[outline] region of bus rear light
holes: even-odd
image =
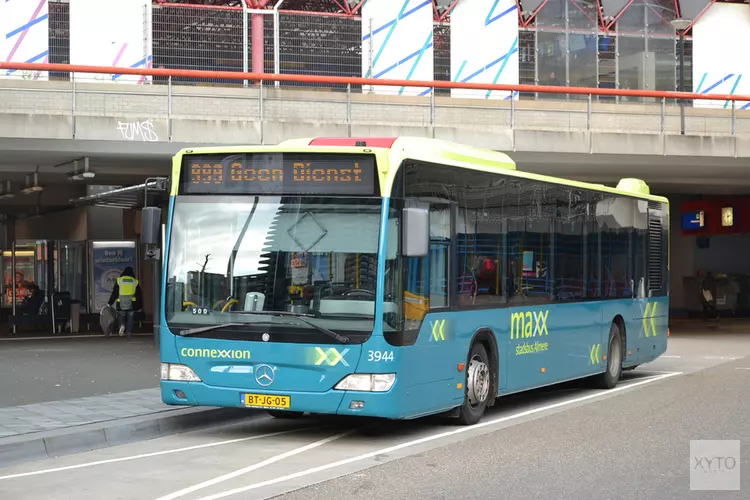
[[[464,363],[460,363],[457,365],[457,369],[459,372],[464,370],[465,369],[465,365]]]
[[[340,381],[335,387],[336,390],[340,390],[366,392],[386,392],[391,389],[395,381],[395,374],[351,374]]]
[[[201,382],[201,380],[192,369],[184,365],[177,364],[161,363],[161,380],[190,382]]]

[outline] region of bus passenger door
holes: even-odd
[[[433,410],[438,406],[450,406],[455,398],[463,398],[463,393],[455,389],[456,365],[463,360],[465,353],[458,357],[454,342],[457,338],[459,324],[450,312],[452,272],[454,248],[452,234],[453,207],[449,204],[430,202],[430,233],[429,252],[426,257],[410,257],[406,259],[405,274],[405,302],[404,307],[407,325],[419,331],[415,345],[404,350],[404,361],[401,366],[404,383],[411,387],[403,404],[412,415]]]

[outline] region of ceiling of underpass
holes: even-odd
[[[171,156],[184,147],[197,146],[184,144],[20,139],[0,139],[0,194],[5,193],[8,180],[15,195],[12,199],[0,197],[0,214],[23,216],[58,210],[72,205],[70,201],[87,195],[87,186],[128,186],[143,183],[148,177],[169,176],[171,168]],[[646,180],[654,194],[750,195],[750,178],[747,174],[748,164],[747,159],[630,155],[626,156],[516,152],[509,154],[522,170],[615,186],[622,177],[634,177]],[[84,168],[84,157],[88,157],[89,171],[96,173],[92,179],[71,180],[70,176],[74,170],[74,161],[78,160],[78,172]],[[24,195],[21,191],[36,171],[38,184],[43,187],[43,191]]]
[[[88,186],[107,186],[111,188],[139,184],[151,177],[168,176],[171,169],[171,156],[186,145],[176,144],[88,141],[16,139],[0,139],[0,209],[0,214],[23,216],[59,210],[71,206],[71,200],[86,196],[89,190]],[[88,171],[94,173],[95,177],[76,180],[70,178],[74,171],[82,172],[86,163],[88,157]],[[35,184],[33,176],[36,172],[36,184],[43,187],[42,191],[23,195],[22,190],[29,184]],[[14,196],[10,198],[1,196],[7,192],[8,184]]]

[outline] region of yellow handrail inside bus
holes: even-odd
[[[238,303],[238,300],[234,299],[232,299],[225,304],[221,310],[222,313],[227,311],[227,308],[232,305]]]

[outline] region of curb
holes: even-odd
[[[0,438],[0,468],[22,464],[28,462],[69,455],[157,438],[190,430],[222,424],[252,416],[255,412],[244,409],[226,408],[185,408],[187,409],[167,410],[154,414],[127,418],[23,435]]]

